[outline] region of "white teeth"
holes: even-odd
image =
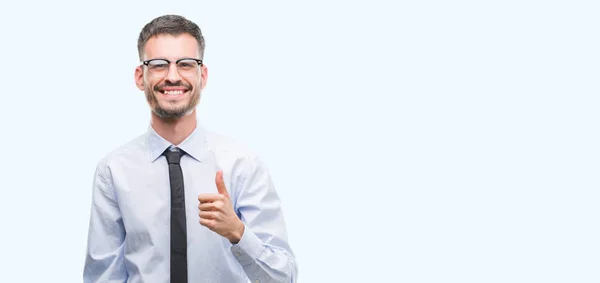
[[[178,90],[174,91],[164,91],[165,94],[170,95],[179,95],[183,94],[183,91],[181,90]]]

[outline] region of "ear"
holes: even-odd
[[[206,65],[203,64],[201,68],[201,89],[204,89],[206,85],[207,81],[208,74],[208,70],[206,66]]]
[[[141,66],[138,66],[135,70],[134,77],[135,83],[138,88],[139,89],[143,91],[144,89],[144,73]]]

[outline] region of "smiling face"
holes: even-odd
[[[166,121],[171,121],[192,113],[200,101],[201,91],[205,87],[207,76],[207,70],[204,65],[195,67],[190,69],[189,63],[180,62],[179,68],[175,62],[180,59],[189,58],[200,59],[198,44],[197,40],[189,34],[184,33],[177,35],[161,34],[151,37],[146,43],[144,47],[143,60],[153,60],[146,66],[137,66],[135,73],[136,86],[145,92],[146,99],[154,115]],[[158,61],[152,59],[165,59],[171,62],[167,65],[152,65]]]

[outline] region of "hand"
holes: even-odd
[[[208,228],[218,234],[226,238],[233,244],[238,243],[242,236],[244,231],[244,224],[237,216],[234,210],[228,193],[223,180],[223,173],[219,170],[216,175],[215,181],[216,183],[218,194],[201,194],[198,196],[199,204],[199,210],[200,224]]]

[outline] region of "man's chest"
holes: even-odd
[[[158,160],[153,163],[129,167],[117,172],[113,172],[113,179],[116,196],[124,225],[128,232],[151,231],[169,225],[171,216],[171,182],[168,165],[162,160]],[[217,193],[215,181],[216,166],[209,164],[201,163],[190,160],[182,160],[181,166],[183,181],[184,200],[187,222],[191,224],[190,219],[198,223],[198,194]]]

